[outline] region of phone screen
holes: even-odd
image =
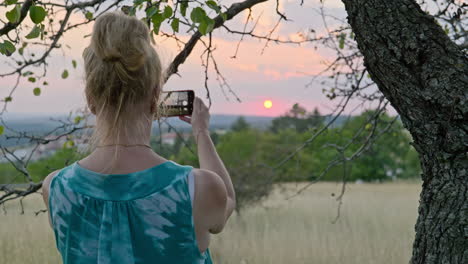
[[[193,90],[183,90],[179,91],[166,91],[161,93],[161,100],[160,109],[162,116],[168,116],[166,117],[172,116],[191,115],[193,110],[193,106],[194,92]]]

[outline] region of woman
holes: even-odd
[[[90,46],[83,51],[86,79],[85,93],[89,109],[96,115],[96,125],[90,141],[91,155],[49,175],[43,181],[43,199],[49,210],[49,221],[54,232],[57,246],[64,263],[110,263],[114,264],[141,263],[212,263],[209,250],[210,234],[221,233],[235,206],[235,194],[230,177],[214,146],[209,134],[209,115],[207,106],[196,96],[191,118],[185,116],[179,118],[191,124],[199,155],[200,169],[167,160],[156,153],[149,146],[152,122],[161,116],[157,108],[163,80],[160,59],[151,44],[148,26],[143,22],[118,11],[104,14],[95,21]]]

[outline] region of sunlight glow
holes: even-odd
[[[264,107],[268,109],[272,107],[272,101],[270,100],[265,100],[264,103]]]

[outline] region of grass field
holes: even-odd
[[[332,221],[337,213],[336,197],[342,185],[333,183],[319,183],[312,186],[300,195],[288,200],[284,198],[291,195],[301,185],[289,184],[277,189],[264,203],[244,211],[241,216],[235,215],[231,218],[224,232],[212,237],[210,248],[215,263],[236,263],[249,264],[280,263],[294,264],[298,263],[331,264],[397,264],[408,263],[411,253],[420,187],[420,183],[352,184],[348,184],[341,209],[340,219],[334,225]],[[5,204],[6,215],[0,207],[0,263],[30,264],[35,263],[61,263],[55,247],[55,241],[47,220],[47,215],[43,213],[35,216],[33,212],[44,208],[39,194],[24,199],[25,214],[21,216],[18,201]]]

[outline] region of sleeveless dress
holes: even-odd
[[[76,162],[60,170],[51,181],[49,195],[49,212],[57,246],[64,264],[155,264],[159,263],[204,264],[212,264],[209,249],[200,254],[195,236],[192,212],[193,184],[192,166],[179,164],[173,161],[166,162],[144,170],[127,174],[102,174],[86,169]]]

